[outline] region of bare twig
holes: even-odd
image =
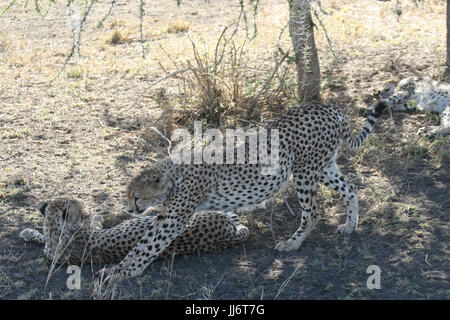
[[[275,247],[276,244],[276,239],[275,234],[273,228],[273,219],[274,207],[272,204],[270,218],[269,222],[269,226],[272,236],[274,244]]]
[[[328,32],[323,23],[316,9],[312,6],[311,7],[311,8],[315,17],[319,23],[324,32],[325,36],[326,39],[331,52],[336,60],[340,60],[339,56],[336,53],[334,49],[334,47],[330,38],[328,34]],[[324,12],[324,10],[322,9],[320,1],[318,1],[321,11]]]
[[[10,3],[3,8],[0,14],[0,17],[2,17],[4,13],[10,9],[14,4],[17,1],[15,0],[11,0]]]
[[[271,82],[274,76],[284,61],[289,55],[289,51],[283,55],[281,59],[276,65],[274,69],[268,78],[267,78],[265,83],[256,96],[254,96],[252,105],[250,107],[247,113],[248,115],[252,115],[255,108],[258,102],[258,99],[262,93],[266,90],[267,87]]]
[[[170,78],[181,73],[191,70],[191,68],[185,68],[187,69],[180,70],[173,72],[166,76],[158,80],[153,83],[142,92],[137,98],[133,104],[130,108],[132,108],[136,106],[144,95],[146,94],[148,90],[157,84]]]
[[[169,145],[167,148],[167,153],[168,151],[169,156],[171,156],[171,148],[172,144],[171,140],[170,140],[157,129],[154,127],[150,127],[148,128],[153,130],[160,135],[163,139],[167,141]]]
[[[173,268],[174,258],[176,254],[175,250],[171,255],[171,261],[169,277],[167,288],[166,297],[170,296],[169,295],[169,291],[171,282]]]
[[[52,81],[53,81],[58,78],[65,69],[68,64],[74,55],[76,50],[78,54],[79,57],[81,55],[80,54],[81,35],[83,31],[83,27],[86,20],[95,1],[96,0],[90,0],[90,1],[85,10],[82,17],[79,25],[79,29],[77,35],[75,36],[74,37],[71,49],[67,56],[66,55],[66,59],[63,64],[63,65],[57,75]],[[72,0],[68,0],[67,6],[69,9],[72,3]]]
[[[264,85],[255,97],[255,102],[259,97],[265,90],[269,84],[272,80],[277,71],[284,61],[289,55],[289,51],[283,55],[281,59],[276,65],[274,69],[270,75],[267,79]]]
[[[281,196],[283,200],[291,215],[295,217],[296,215],[291,208],[287,200],[285,199],[283,191],[280,191]]]
[[[428,257],[428,254],[426,254],[425,259],[425,263],[430,266],[432,265],[427,261]]]
[[[116,2],[116,0],[111,0],[110,6],[107,13],[106,14],[97,24],[97,28],[98,28],[102,27],[105,20],[109,17]]]
[[[302,266],[303,265],[298,265],[294,270],[290,276],[282,283],[275,297],[274,296],[274,300],[277,300],[282,292],[283,292],[285,288],[294,276],[295,276]]]

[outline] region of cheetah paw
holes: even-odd
[[[430,126],[432,127],[424,127],[420,128],[417,132],[418,135],[422,135],[426,137],[427,139],[432,140],[436,139],[439,135],[438,132],[439,127],[435,126]]]
[[[31,242],[34,237],[36,230],[28,228],[23,230],[22,230],[19,235],[20,239],[21,238],[26,242]]]
[[[352,225],[347,224],[343,224],[339,226],[338,225],[337,231],[338,233],[343,234],[348,234],[352,233],[355,229],[356,228]]]
[[[286,252],[298,249],[300,245],[297,246],[290,238],[289,240],[285,241],[281,241],[275,246],[275,250],[278,251],[282,252]]]

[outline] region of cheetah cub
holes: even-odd
[[[450,85],[445,83],[438,82],[426,77],[407,77],[400,81],[390,80],[385,83],[382,90],[379,93],[382,100],[394,111],[403,111],[416,109],[420,111],[428,111],[435,112],[440,114],[440,126],[432,126],[427,132],[426,128],[419,129],[418,133],[425,133],[429,137],[448,135],[450,134]]]
[[[127,220],[109,229],[103,229],[102,223],[104,218],[100,215],[94,215],[91,219],[83,213],[82,205],[76,200],[62,199],[40,203],[38,209],[44,215],[43,228],[43,234],[34,229],[24,229],[19,236],[27,242],[35,242],[45,245],[44,252],[46,257],[61,264],[67,263],[76,264],[90,263],[99,264],[115,263],[121,261],[145,234],[151,226],[155,218],[154,216],[141,217]],[[163,252],[163,257],[173,253],[180,254],[206,253],[235,246],[247,240],[249,236],[249,232],[237,215],[229,212],[208,212],[203,211],[195,213],[189,221],[184,232]]]

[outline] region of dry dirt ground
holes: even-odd
[[[146,126],[159,117],[161,103],[157,96],[168,96],[168,101],[178,106],[176,97],[184,90],[178,79],[168,79],[149,89],[150,84],[192,61],[193,51],[190,36],[200,52],[212,52],[223,29],[237,20],[240,10],[238,0],[210,1],[190,0],[177,9],[175,1],[147,1],[143,26],[144,43],[140,42],[138,5],[130,1],[118,1],[100,29],[97,24],[108,10],[110,1],[95,2],[84,26],[80,51],[56,79],[73,44],[64,3],[55,4],[44,19],[39,18],[30,1],[25,9],[23,1],[17,1],[0,19],[0,299],[88,299],[93,297],[93,274],[99,267],[83,267],[81,290],[69,290],[66,286],[66,267],[62,267],[49,277],[49,266],[39,246],[24,243],[17,235],[25,227],[41,228],[42,219],[35,208],[39,201],[63,196],[79,199],[90,214],[103,213],[110,225],[125,217],[125,187],[130,178],[155,157]],[[419,127],[438,124],[436,114],[385,114],[366,144],[356,153],[343,149],[339,162],[343,172],[359,189],[361,221],[357,232],[347,237],[335,234],[336,226],[344,220],[345,205],[334,192],[321,187],[319,201],[322,218],[316,229],[297,252],[279,253],[272,250],[276,241],[287,238],[299,225],[299,218],[291,216],[279,195],[273,198],[265,209],[243,214],[252,232],[251,240],[241,246],[224,252],[156,261],[139,278],[126,281],[118,287],[115,298],[122,299],[449,299],[450,140],[446,137],[431,141],[415,134]],[[344,108],[356,129],[362,125],[364,111],[374,99],[373,94],[386,79],[417,74],[439,79],[442,75],[445,52],[445,1],[427,1],[417,7],[406,0],[397,9],[392,2],[323,0],[321,5],[328,14],[320,13],[315,21],[323,81],[322,100],[338,102]],[[286,31],[280,36],[288,17],[286,1],[274,0],[261,2],[256,19],[257,37],[247,40],[242,65],[244,74],[254,74],[245,90],[266,78],[274,64],[277,43],[286,51],[291,45]],[[369,265],[377,265],[381,270],[381,289],[369,290],[366,285]],[[295,214],[299,210],[294,192],[289,188],[285,195]],[[295,103],[294,91],[287,89],[282,112]],[[242,18],[235,42],[240,43],[247,37]],[[254,32],[251,8],[246,6],[249,37]],[[194,108],[195,99],[187,96],[184,108]],[[292,64],[287,66],[290,76],[286,89],[295,76]],[[0,0],[0,9],[11,1]],[[333,45],[330,49],[324,27]]]

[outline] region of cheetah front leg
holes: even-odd
[[[345,224],[340,225],[337,230],[340,233],[346,233],[348,234],[352,232],[356,229],[358,222],[358,195],[354,192],[353,187],[348,184],[343,176],[340,171],[336,163],[333,158],[332,162],[324,169],[324,173],[321,180],[325,185],[340,193],[339,194],[343,197],[346,202],[347,208],[347,218]]]
[[[308,176],[302,175],[301,168],[294,167],[293,174],[293,179],[296,186],[297,195],[302,209],[301,216],[301,225],[288,241],[281,241],[276,245],[275,250],[280,251],[289,251],[298,249],[314,228],[317,222],[316,190],[317,182],[312,175]]]
[[[25,242],[32,242],[44,245],[45,243],[45,239],[44,235],[39,232],[39,231],[35,229],[28,228],[23,230],[22,230],[19,235]]]
[[[149,231],[147,231],[137,244],[127,255],[122,261],[111,270],[107,270],[106,280],[114,279],[118,280],[141,275],[148,265],[161,255],[162,252],[169,246],[171,242],[185,230],[185,225],[195,210],[191,209],[189,214],[187,209],[183,215],[167,215],[168,210],[164,208],[154,221]]]
[[[187,188],[180,188],[170,195],[163,206],[161,211],[153,222],[151,227],[135,246],[120,263],[111,270],[107,272],[106,281],[113,279],[118,280],[131,277],[139,276],[151,262],[160,256],[163,251],[167,248],[174,239],[184,232],[187,223],[203,198],[198,194],[207,194],[204,189],[199,193],[193,193],[191,189]]]
[[[23,230],[22,230],[19,235],[25,242],[31,242],[39,244],[44,245],[44,249],[43,250],[44,256],[50,260],[53,260],[54,255],[53,253],[48,246],[45,241],[45,236],[37,230],[35,229],[28,228]]]

